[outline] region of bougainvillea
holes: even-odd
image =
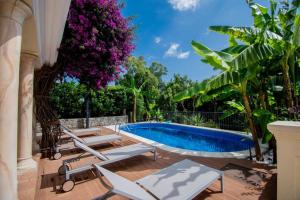
[[[65,73],[69,76],[77,78],[82,82],[92,87],[100,88],[106,85],[107,83],[116,79],[122,71],[122,65],[134,48],[132,41],[133,39],[133,28],[130,27],[129,20],[121,15],[121,6],[117,4],[117,0],[72,0],[62,43],[59,50],[60,59],[63,63]]]

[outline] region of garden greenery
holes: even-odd
[[[91,90],[91,117],[97,117],[102,116],[127,114],[139,121],[153,119],[160,116],[164,112],[170,112],[196,110],[196,98],[187,100],[182,102],[175,102],[174,97],[178,92],[183,91],[197,83],[191,80],[186,76],[181,76],[176,74],[168,81],[163,81],[163,77],[167,72],[165,66],[155,62],[148,66],[142,57],[131,57],[126,61],[127,72],[115,82],[115,86],[107,86],[106,88],[98,89],[95,88]],[[85,106],[84,99],[88,90],[90,90],[89,87],[73,79],[67,77],[62,81],[58,81],[55,85],[51,93],[51,100],[57,111],[60,118],[81,118],[85,116]],[[135,108],[137,110],[133,112]]]

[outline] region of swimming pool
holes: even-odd
[[[253,143],[250,137],[245,135],[239,134],[229,131],[196,127],[177,124],[169,123],[138,123],[136,124],[129,124],[121,126],[120,129],[124,131],[143,138],[172,147],[186,150],[202,152],[215,153],[221,153],[221,155],[226,155],[223,153],[241,152],[245,153],[249,155],[249,148],[253,147]]]

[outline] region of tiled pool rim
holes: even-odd
[[[198,156],[203,157],[224,158],[247,158],[251,155],[249,155],[249,150],[238,151],[232,152],[212,152],[198,151],[190,150],[179,148],[169,146],[152,140],[141,137],[123,130],[119,130],[119,126],[111,125],[112,126],[107,126],[105,127],[118,132],[120,132],[119,133],[145,143],[170,152],[185,155]],[[232,131],[220,129],[203,127],[189,125],[174,123],[167,123],[170,124],[178,125],[182,126],[212,130],[217,131],[227,132],[231,134],[235,134],[245,136],[251,138],[253,138],[251,136],[239,131]],[[131,124],[152,123],[165,123],[163,122],[141,122],[137,123],[129,123]],[[256,154],[255,153],[255,149],[251,148],[252,155]]]

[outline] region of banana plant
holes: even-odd
[[[202,44],[194,41],[192,41],[192,46],[197,54],[203,57],[202,61],[209,64],[214,68],[222,71],[219,75],[213,78],[206,83],[199,83],[197,87],[193,87],[183,93],[178,94],[177,100],[189,98],[197,94],[202,94],[202,96],[210,91],[225,87],[229,87],[233,90],[241,95],[242,100],[246,113],[246,121],[247,121],[252,134],[256,152],[257,159],[262,161],[262,156],[258,140],[257,133],[252,114],[252,110],[249,96],[247,91],[249,82],[251,82],[256,76],[260,69],[257,63],[271,56],[275,50],[271,46],[266,44],[244,45],[236,45],[220,51],[214,51]]]
[[[252,134],[253,141],[255,146],[256,155],[256,159],[258,160],[262,160],[263,159],[261,151],[259,144],[256,126],[255,125],[252,114],[252,110],[249,96],[247,92],[248,85],[251,80],[255,74],[255,72],[248,73],[250,72],[242,70],[240,71],[225,71],[220,74],[209,82],[208,86],[208,89],[213,89],[225,86],[225,85],[229,85],[238,92],[241,96],[244,108],[245,108],[246,116],[246,121],[247,121]]]
[[[225,34],[232,38],[239,40],[248,45],[265,44],[277,50],[277,54],[273,54],[281,57],[280,61],[284,85],[287,107],[291,109],[294,107],[294,103],[293,96],[298,98],[297,87],[300,78],[299,67],[297,61],[299,58],[300,36],[300,15],[296,13],[300,4],[300,0],[293,0],[290,4],[287,2],[282,2],[283,6],[277,10],[278,6],[276,0],[270,0],[270,13],[267,8],[256,3],[252,0],[247,0],[247,2],[252,11],[252,15],[254,19],[254,27],[243,27],[221,26],[211,26],[210,30],[223,34]],[[265,48],[261,51],[268,50],[268,48]]]
[[[268,143],[272,138],[273,137],[271,132],[267,129],[267,124],[268,124],[276,120],[276,116],[274,114],[267,110],[263,109],[255,109],[253,112],[254,119],[256,123],[257,124],[261,127],[263,134],[263,138],[262,142],[264,143]]]
[[[254,27],[211,26],[210,30],[223,34],[228,34],[230,47],[220,51],[214,51],[202,44],[193,41],[192,46],[196,52],[202,57],[202,62],[209,64],[215,69],[221,70],[221,73],[206,83],[199,83],[197,87],[193,87],[183,93],[177,95],[178,99],[190,98],[195,95],[205,96],[209,91],[228,86],[240,94],[246,114],[246,118],[254,140],[257,159],[261,161],[262,157],[258,141],[257,132],[253,117],[253,104],[250,100],[249,89],[255,85],[260,87],[263,83],[259,83],[257,76],[264,70],[266,71],[274,67],[260,64],[267,60],[271,60],[277,64],[279,58],[282,73],[287,100],[287,105],[289,108],[293,107],[293,99],[291,94],[292,88],[289,72],[297,72],[298,68],[291,70],[299,66],[298,58],[299,54],[299,44],[300,20],[296,11],[299,6],[300,0],[293,0],[290,7],[289,5],[277,10],[277,4],[275,0],[270,0],[270,15],[267,8],[253,2],[253,0],[247,0],[248,5],[252,9],[252,13],[254,20]],[[267,107],[261,103],[263,108]],[[240,40],[242,43],[235,41]],[[291,76],[296,78],[297,76]]]

